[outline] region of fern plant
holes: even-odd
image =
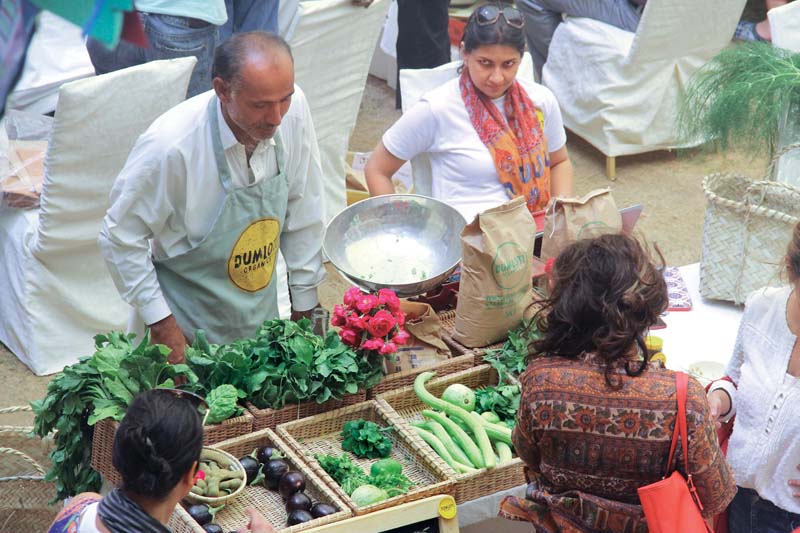
[[[691,79],[679,107],[678,126],[680,134],[686,139],[718,140],[722,148],[734,147],[745,148],[753,152],[764,152],[773,153],[777,143],[779,119],[789,104],[800,102],[800,54],[795,54],[767,43],[757,42],[737,45],[724,50],[695,74]]]

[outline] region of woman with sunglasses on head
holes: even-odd
[[[187,495],[194,484],[203,443],[203,426],[197,403],[191,401],[193,395],[168,389],[155,389],[137,395],[128,408],[115,436],[113,451],[113,464],[122,477],[122,484],[104,497],[94,493],[79,494],[69,501],[49,529],[51,533],[170,533],[167,525],[176,506]],[[272,533],[273,529],[263,517],[252,509],[247,509],[251,522],[249,528],[240,531],[256,533]]]
[[[523,16],[516,8],[501,4],[488,4],[477,9],[469,18],[461,45],[463,63],[460,76],[427,93],[384,134],[365,167],[367,183],[372,196],[395,193],[391,177],[405,162],[421,154],[429,155],[432,173],[431,195],[455,207],[469,221],[477,214],[519,196],[525,196],[530,212],[543,211],[552,196],[568,196],[572,194],[572,167],[567,154],[566,137],[556,99],[548,89],[529,80],[516,77],[525,47]]]
[[[515,450],[526,465],[530,482],[525,499],[508,497],[501,503],[501,517],[532,522],[537,533],[616,532],[642,533],[648,530],[636,489],[660,480],[673,466],[686,476],[683,451],[668,465],[676,412],[676,374],[649,360],[644,337],[668,305],[667,287],[661,272],[644,247],[635,238],[619,233],[574,242],[560,253],[553,264],[549,298],[538,307],[533,323],[542,335],[532,346],[534,355],[520,378],[521,394],[516,426],[512,435]],[[725,508],[737,492],[735,482],[719,446],[703,388],[695,379],[689,379],[685,406],[688,438],[688,466],[707,520]]]

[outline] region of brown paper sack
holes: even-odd
[[[548,209],[545,219],[544,233],[540,259],[546,260],[552,257],[556,257],[565,247],[579,239],[592,238],[605,234],[620,232],[622,227],[621,217],[609,188],[595,189],[581,198],[556,198],[553,203]]]
[[[401,309],[406,315],[405,328],[411,337],[406,345],[398,347],[398,351],[387,358],[385,369],[386,374],[401,372],[431,365],[450,358],[451,352],[441,338],[441,327],[440,320],[430,305],[422,303],[401,300]]]
[[[532,301],[532,261],[536,226],[522,196],[507,203],[479,214],[461,233],[462,253],[462,268],[456,312],[454,339],[467,347],[482,347],[506,338],[509,332],[520,324],[525,310]]]

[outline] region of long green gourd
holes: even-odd
[[[414,427],[416,432],[451,468],[457,472],[459,471],[453,459],[441,441],[433,434],[419,427]]]
[[[415,379],[414,386],[414,390],[421,401],[445,413],[449,416],[459,419],[468,425],[474,436],[482,454],[485,468],[495,468],[496,461],[491,443],[486,431],[481,423],[476,422],[464,409],[437,398],[425,388],[425,383],[435,376],[435,372],[423,372]]]
[[[445,446],[455,461],[464,464],[471,464],[471,462],[462,449],[455,442],[447,432],[442,425],[434,421],[430,421],[428,424],[431,431]]]
[[[439,423],[459,446],[462,449],[469,460],[466,464],[471,465],[477,468],[484,468],[484,460],[482,452],[466,431],[465,431],[452,420],[451,420],[443,413],[430,410],[426,410],[422,412],[423,416]]]
[[[511,441],[512,430],[504,426],[498,424],[494,424],[490,422],[483,417],[474,412],[470,414],[475,421],[483,426],[489,437],[493,441],[498,441],[503,442],[509,445],[513,444],[512,439]]]

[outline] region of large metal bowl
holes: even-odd
[[[401,298],[425,293],[441,285],[453,271],[461,260],[460,234],[466,223],[462,215],[454,208],[438,200],[418,195],[397,194],[369,198],[353,204],[341,212],[328,224],[323,242],[323,249],[327,257],[342,275],[361,288],[372,291],[384,288],[393,289]]]

